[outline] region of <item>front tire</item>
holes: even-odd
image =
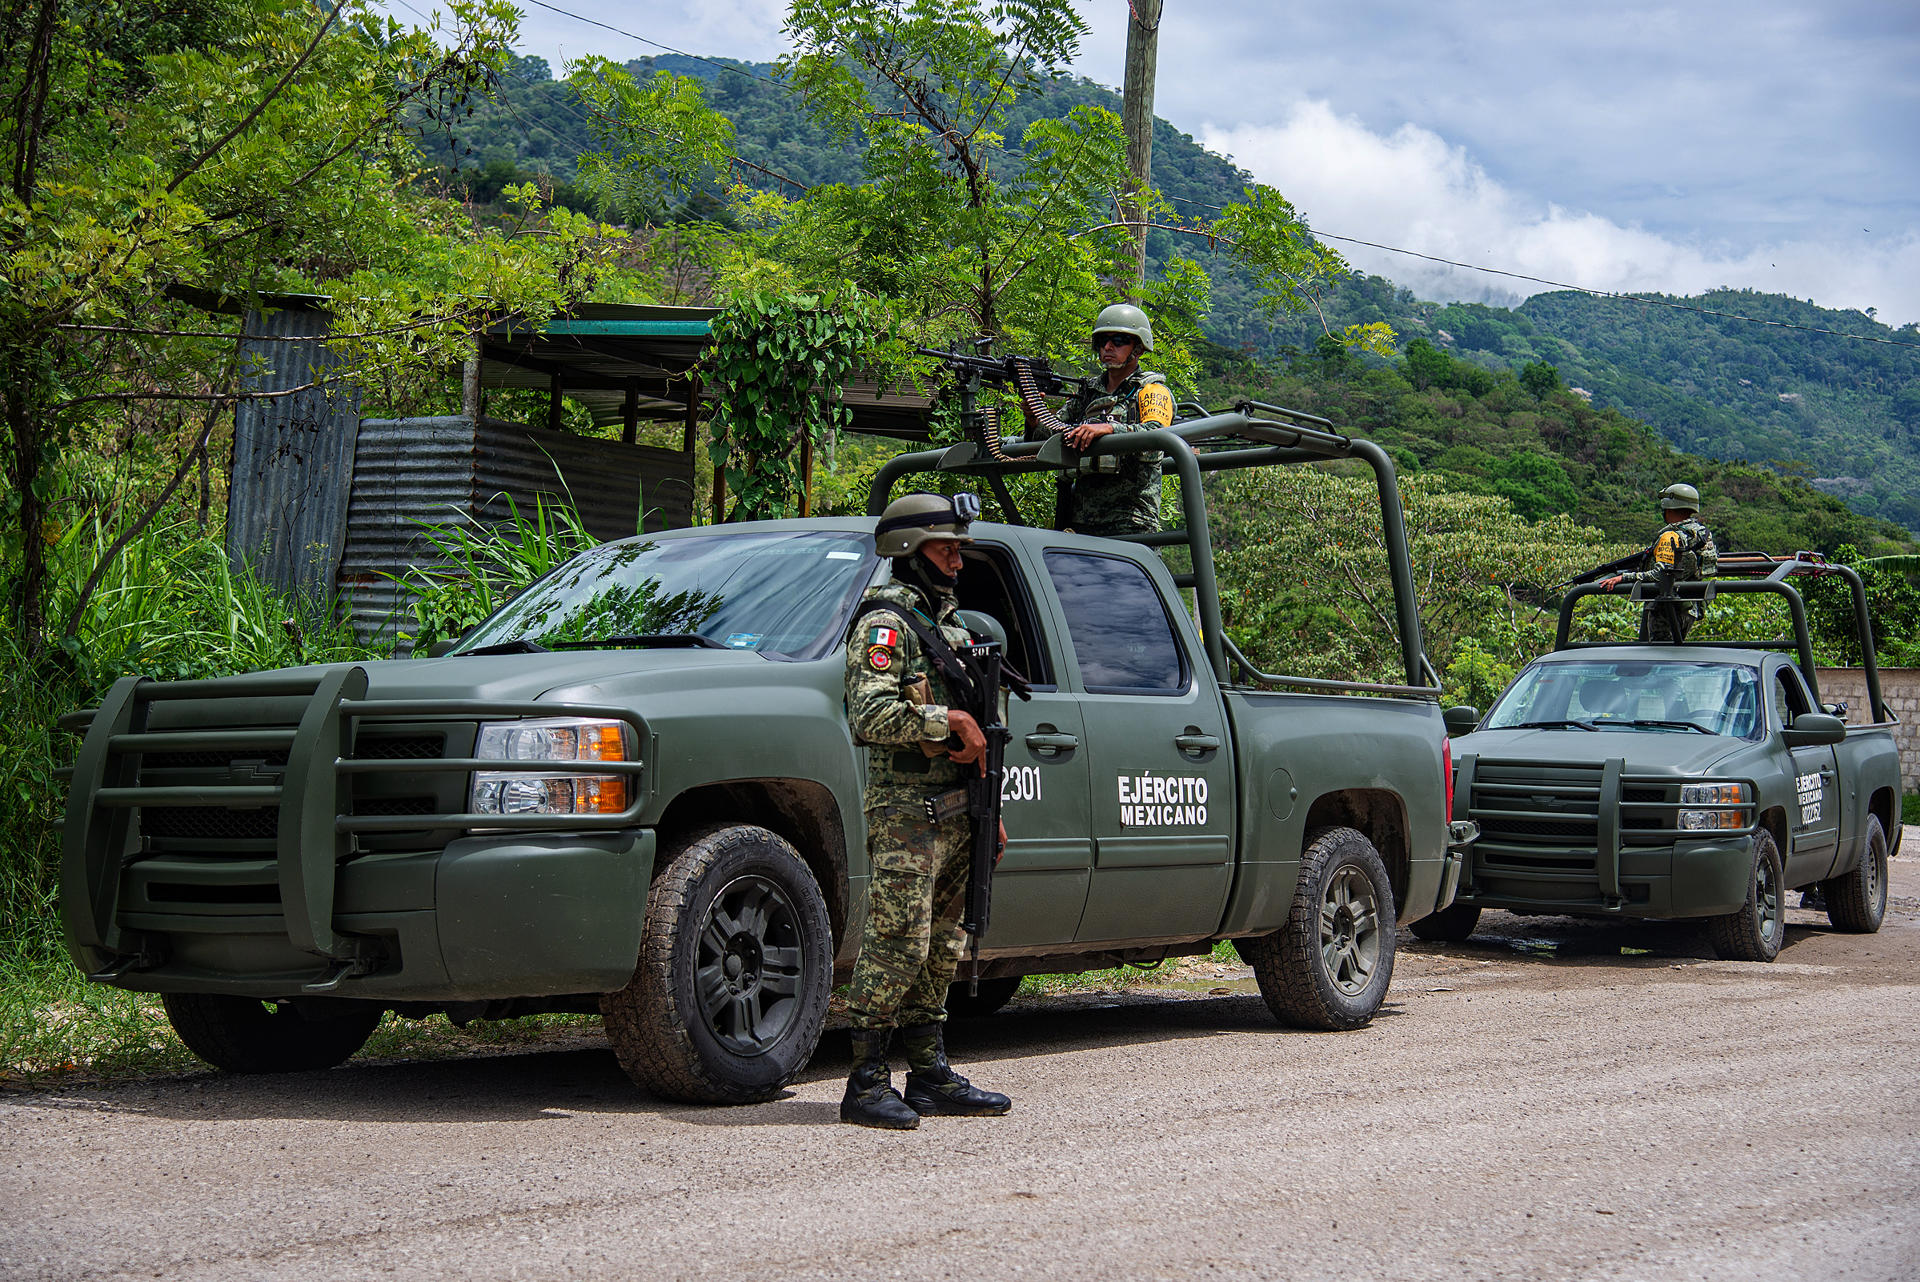
[[[1868,817],[1865,846],[1859,864],[1853,871],[1820,883],[1829,921],[1836,930],[1847,933],[1877,933],[1884,919],[1887,901],[1889,845],[1879,819]]]
[[[1415,936],[1425,941],[1457,943],[1467,940],[1474,932],[1482,910],[1474,905],[1455,903],[1446,908],[1410,924],[1409,928]]]
[[[1721,959],[1770,962],[1776,958],[1785,938],[1785,895],[1784,872],[1778,847],[1772,835],[1764,829],[1756,833],[1745,904],[1735,912],[1708,920],[1710,940]]]
[[[1315,833],[1304,850],[1296,895],[1286,924],[1272,934],[1242,941],[1237,945],[1254,972],[1261,994],[1278,1020],[1287,1026],[1323,1030],[1347,1030],[1365,1026],[1379,1010],[1391,981],[1395,948],[1393,892],[1384,863],[1368,838],[1356,829],[1338,826]]]
[[[804,1070],[819,1040],[827,1009],[832,967],[832,938],[825,901],[811,872],[786,840],[763,828],[735,824],[694,834],[651,887],[638,966],[629,984],[599,999],[607,1034],[621,1066],[635,1082],[658,1096],[690,1102],[741,1104],[773,1099]]]
[[[161,999],[173,1029],[192,1053],[218,1068],[235,1074],[266,1074],[320,1070],[340,1065],[367,1042],[385,1012],[380,1006],[367,1003],[338,1001],[302,1005],[290,1002],[267,1003],[258,999],[219,994],[169,993]]]

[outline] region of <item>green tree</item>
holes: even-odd
[[[508,311],[538,317],[592,286],[614,240],[610,230],[558,210],[533,237],[474,227],[455,206],[430,199],[410,184],[420,160],[413,138],[484,86],[503,61],[516,16],[502,0],[454,0],[434,31],[406,31],[357,0],[317,8],[304,0],[215,0],[172,8],[156,23],[150,7],[113,0],[36,0],[1,24],[0,93],[12,106],[0,123],[8,185],[0,194],[0,419],[5,425],[4,553],[8,619],[32,653],[46,644],[47,542],[109,498],[92,458],[119,450],[154,475],[142,529],[206,457],[212,434],[246,392],[236,324],[187,305],[186,298],[221,300],[235,312],[267,293],[323,295],[335,315],[338,356],[371,386],[459,359],[474,328]],[[513,195],[531,217],[538,198],[524,188]]]

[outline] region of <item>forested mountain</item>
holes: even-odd
[[[1843,499],[1855,511],[1920,531],[1920,325],[1893,330],[1858,312],[1835,311],[1779,295],[1721,289],[1693,299],[1656,295],[1643,302],[1563,291],[1535,296],[1516,309],[1426,302],[1380,277],[1354,276],[1325,299],[1325,322],[1334,326],[1385,320],[1406,344],[1422,337],[1438,350],[1498,374],[1544,362],[1596,409],[1613,409],[1645,422],[1677,449],[1720,461],[1758,464]],[[588,116],[540,58],[517,59],[498,101],[484,104],[457,131],[427,143],[479,200],[490,199],[506,183],[538,172],[551,176],[558,201],[585,207],[584,195],[572,187],[575,157],[592,142]],[[840,144],[809,120],[793,93],[771,80],[772,66],[665,55],[628,64],[640,76],[664,70],[702,80],[711,103],[733,121],[740,158],[762,168],[744,175],[757,185],[849,183],[861,180],[858,142]],[[1270,321],[1258,310],[1250,284],[1198,237],[1156,229],[1148,244],[1156,264],[1176,255],[1197,258],[1213,278],[1213,300],[1205,325],[1209,337],[1229,351],[1284,360],[1314,351],[1322,320],[1309,314]],[[1240,192],[1248,176],[1162,119],[1155,122],[1154,181],[1175,208],[1168,220],[1203,221]],[[1117,94],[1084,79],[1064,81],[1021,103],[1006,129],[1014,141],[1031,120],[1090,102],[1119,110]],[[696,198],[678,217],[717,215],[718,202]],[[1603,513],[1612,500],[1590,494],[1583,502]],[[1422,436],[1414,425],[1399,424],[1409,439]],[[1492,440],[1465,448],[1497,450]]]

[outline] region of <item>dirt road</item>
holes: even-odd
[[[951,1038],[964,1070],[1017,1099],[1008,1119],[933,1119],[911,1135],[857,1130],[834,1120],[848,1053],[844,1034],[832,1035],[789,1099],[727,1111],[659,1105],[630,1089],[599,1038],[538,1052],[431,1063],[359,1063],[328,1073],[269,1079],[200,1075],[0,1097],[0,1278],[334,1279],[397,1275],[499,1278],[1674,1278],[1913,1278],[1920,1268],[1920,839],[1895,864],[1893,913],[1879,936],[1843,937],[1796,909],[1786,951],[1774,966],[1715,962],[1702,931],[1490,916],[1475,943],[1443,948],[1405,941],[1388,1008],[1369,1030],[1339,1035],[1279,1031],[1238,973],[1200,974],[1196,989],[1026,1001]]]

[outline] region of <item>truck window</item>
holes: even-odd
[[[1056,551],[1045,553],[1047,569],[1063,607],[1084,686],[1089,693],[1176,694],[1187,690],[1190,672],[1161,600],[1144,568],[1128,560],[1104,555]]]
[[[1812,710],[1810,700],[1789,668],[1777,668],[1771,690],[1771,701],[1775,727],[1779,729],[1789,728],[1794,717]]]
[[[1035,686],[1050,687],[1055,683],[1045,642],[1031,598],[1005,547],[993,544],[978,543],[965,547],[956,595],[960,608],[984,612],[1000,622],[1008,634],[1007,660]]]

